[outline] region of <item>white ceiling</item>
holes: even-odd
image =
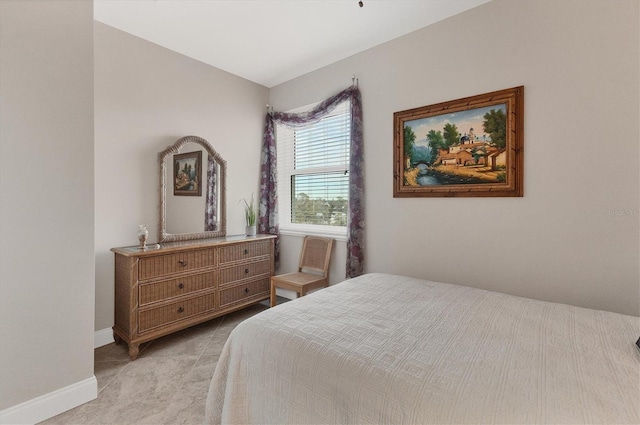
[[[359,7],[357,0],[94,0],[94,18],[98,21],[267,87],[271,87],[395,38],[485,3],[490,0],[363,0],[364,7]]]

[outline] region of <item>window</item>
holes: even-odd
[[[314,124],[295,128],[291,128],[281,124],[276,124],[276,132],[278,163],[278,182],[280,230],[286,233],[315,233],[346,237],[349,190],[350,117],[350,100],[340,103],[330,114]]]

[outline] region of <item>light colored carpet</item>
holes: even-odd
[[[143,345],[139,357],[134,361],[129,360],[126,345],[110,344],[95,350],[95,361],[94,372],[98,382],[98,398],[41,423],[45,425],[72,424],[172,424],[199,424],[203,423],[205,402],[211,378],[221,351],[229,334],[239,322],[269,307],[267,301],[153,341]]]

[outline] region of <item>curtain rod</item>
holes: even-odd
[[[359,81],[355,74],[352,74],[352,85],[356,85],[357,86],[359,85]],[[273,108],[271,105],[267,104],[266,105],[267,112],[273,112]]]

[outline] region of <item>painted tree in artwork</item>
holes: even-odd
[[[182,173],[183,172],[190,180],[192,177],[192,168],[191,164],[187,163],[185,163],[183,167]]]
[[[431,152],[431,158],[430,162],[433,164],[436,160],[438,156],[440,149],[445,149],[445,142],[441,131],[430,130],[427,135],[427,139]]]
[[[484,122],[483,124],[485,133],[489,134],[491,141],[496,147],[505,148],[506,144],[506,116],[502,110],[496,110],[492,109],[484,115]]]
[[[404,126],[404,147],[403,145],[404,150],[404,154],[405,158],[409,158],[412,160],[416,136],[412,128],[408,126]]]
[[[445,142],[445,146],[448,147],[458,144],[461,136],[455,124],[448,123],[444,125],[443,132],[443,137]]]

